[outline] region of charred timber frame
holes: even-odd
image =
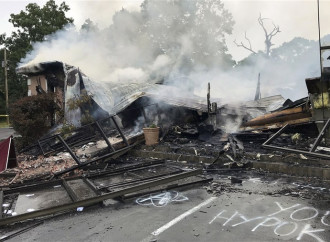
[[[322,138],[325,134],[326,129],[330,126],[330,119],[328,119],[324,126],[322,130],[319,134],[310,150],[309,151],[305,151],[301,150],[288,148],[275,146],[269,144],[273,141],[283,133],[289,126],[289,124],[287,124],[283,127],[266,141],[262,144],[262,147],[269,149],[282,151],[295,153],[300,154],[302,154],[318,158],[328,159],[329,160],[330,159],[330,155],[318,153],[314,152],[319,144]]]
[[[61,205],[35,211],[1,219],[0,220],[0,226],[2,226],[13,223],[26,220],[28,219],[32,219],[43,216],[54,214],[61,212],[68,211],[72,210],[78,207],[84,207],[92,205],[105,200],[114,198],[118,197],[152,187],[168,183],[174,181],[201,174],[203,170],[199,169],[200,170],[195,170],[174,175],[163,178],[157,180],[144,183],[124,189],[117,191],[94,197]]]
[[[163,160],[155,160],[157,161],[144,162],[146,163],[131,165],[113,170],[108,171],[98,172],[94,174],[88,174],[84,177],[89,178],[100,177],[106,175],[110,175],[117,174],[119,173],[129,171],[127,170],[133,171],[138,169],[165,163],[165,161]],[[25,191],[32,190],[36,188],[41,188],[49,186],[61,185],[59,181],[60,180],[50,180],[52,181],[47,181],[35,183],[26,184],[22,186],[21,184],[18,186],[9,186],[10,190],[5,190],[6,193],[15,193]],[[81,176],[76,176],[78,177],[71,178],[67,178],[66,181],[73,179],[78,179],[83,177]]]
[[[134,147],[136,145],[130,145],[132,146],[128,146],[119,150],[113,151],[115,152],[109,153],[107,154],[90,161],[79,164],[75,166],[73,166],[63,171],[58,172],[53,175],[56,177],[57,177],[66,173],[73,171],[73,170],[81,168],[93,163],[96,162],[106,159],[110,158],[124,154]]]
[[[115,151],[115,150],[106,136],[106,135],[100,124],[100,122],[105,120],[110,119],[112,120],[115,126],[115,127],[121,136],[126,146],[129,146],[127,139],[118,124],[115,118],[116,114],[106,118],[99,121],[94,122],[83,126],[76,129],[73,131],[78,131],[82,129],[88,127],[92,127],[95,131],[95,129],[100,132],[100,134],[105,141],[108,147],[113,151]],[[44,156],[49,154],[55,151],[59,151],[62,149],[57,149],[47,153],[45,153],[42,147],[42,143],[48,140],[55,138],[59,138],[60,134],[55,134],[55,135],[42,139],[38,140],[38,145],[41,151]],[[60,140],[64,147],[68,150],[67,146],[69,146],[63,139],[61,140]],[[76,159],[74,160],[78,163]],[[83,138],[86,139],[86,137]]]
[[[86,125],[87,126],[96,127],[97,131],[98,130],[105,141],[107,145],[111,152],[107,154],[98,158],[87,162],[81,163],[77,156],[74,153],[69,146],[65,141],[59,134],[46,138],[45,140],[53,138],[57,138],[62,144],[70,154],[77,164],[77,165],[60,172],[54,174],[56,178],[57,177],[64,174],[74,170],[88,165],[95,162],[123,153],[123,154],[133,147],[129,145],[128,141],[119,126],[114,117],[115,116],[112,116],[105,119],[105,120],[110,118],[113,122],[114,123],[117,130],[120,134],[126,146],[126,147],[123,148],[118,150],[115,150],[111,144],[98,121],[95,122],[90,124]],[[45,155],[44,150],[43,150],[41,145],[40,140],[38,140],[38,144],[43,154]],[[80,128],[86,127],[84,126]]]

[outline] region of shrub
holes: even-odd
[[[47,93],[39,95],[26,97],[19,100],[10,106],[10,120],[13,127],[22,137],[22,145],[29,145],[35,142],[49,131],[53,122],[54,113],[58,108],[55,102],[55,95],[51,93]]]

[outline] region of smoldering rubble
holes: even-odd
[[[189,191],[198,188],[213,196],[220,197],[226,194],[243,191],[247,181],[251,182],[251,176],[282,176],[275,173],[297,176],[307,180],[314,176],[318,186],[327,187],[322,181],[330,179],[328,138],[327,129],[330,122],[319,122],[318,116],[326,103],[320,104],[320,78],[306,80],[309,96],[300,100],[292,101],[279,95],[262,98],[243,103],[227,103],[212,97],[212,86],[206,87],[207,96],[203,98],[194,95],[188,91],[159,82],[114,84],[96,82],[87,77],[80,69],[61,62],[45,62],[23,67],[16,70],[34,80],[45,79],[60,98],[66,121],[74,124],[75,129],[62,133],[58,131],[59,123],[44,137],[20,151],[17,157],[18,167],[6,170],[0,174],[1,184],[1,196],[3,208],[1,212],[0,227],[30,219],[50,218],[56,214],[75,210],[79,211],[102,202],[103,206],[109,207],[115,201],[123,204],[133,198],[142,197],[137,204],[142,204],[156,193],[162,192],[172,197],[174,190]],[[309,191],[300,192],[296,189],[283,188],[271,193],[272,197],[286,195],[307,199],[328,199],[328,192],[315,194]],[[69,109],[70,100],[86,94],[91,98],[91,106]],[[143,129],[155,128],[159,130],[159,136],[152,145],[145,145],[146,139]],[[81,123],[87,109],[94,120],[86,124]],[[181,195],[172,200],[178,202],[185,201]],[[43,88],[37,83],[36,88]]]

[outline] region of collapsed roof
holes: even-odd
[[[151,80],[149,83],[142,82],[120,83],[110,82],[98,82],[97,80],[93,80],[84,74],[77,68],[58,61],[51,61],[21,66],[16,69],[17,73],[24,74],[29,76],[42,75],[46,73],[52,72],[53,69],[62,70],[64,75],[63,85],[64,95],[64,102],[66,105],[69,99],[79,96],[84,89],[90,95],[98,108],[109,115],[113,115],[122,111],[135,101],[142,97],[147,97],[158,102],[163,102],[170,105],[183,107],[201,112],[207,112],[207,101],[184,90],[179,89],[175,87],[161,84],[157,84]],[[67,104],[65,107],[65,111],[66,119],[77,126],[81,124],[76,120],[80,120],[79,116],[81,115],[80,110],[68,110]]]

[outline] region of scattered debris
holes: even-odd
[[[320,158],[319,166],[327,166],[330,155],[327,146],[327,130],[330,125],[330,119],[321,121],[316,119],[313,112],[317,105],[317,95],[311,100],[306,98],[293,102],[278,96],[263,98],[237,106],[223,105],[211,101],[209,85],[206,101],[193,96],[188,99],[184,96],[171,96],[173,89],[165,85],[152,84],[145,86],[119,86],[112,95],[119,95],[114,106],[109,107],[108,102],[104,102],[108,97],[106,89],[114,90],[112,86],[102,90],[98,97],[94,96],[94,111],[101,111],[102,115],[87,125],[81,125],[79,120],[79,127],[60,134],[55,128],[48,136],[37,141],[35,145],[24,148],[17,157],[17,167],[9,167],[0,174],[0,181],[2,189],[0,196],[2,206],[0,226],[69,211],[83,212],[90,206],[102,202],[103,206],[111,206],[133,198],[138,205],[163,207],[173,203],[189,202],[189,198],[176,189],[186,189],[203,184],[207,192],[215,196],[220,196],[227,191],[234,192],[239,191],[250,185],[254,186],[264,182],[261,178],[244,177],[244,172],[253,171],[268,174],[267,169],[273,169],[282,173],[286,165],[291,172],[297,166],[297,174],[301,175],[302,164],[309,166],[313,163],[310,157]],[[74,86],[69,87],[73,93],[86,89],[94,94],[93,82],[76,68],[70,66],[70,73],[65,76],[62,84],[69,81],[70,74],[77,74]],[[50,62],[41,64],[38,68],[21,68],[20,72],[41,75],[55,65],[67,68],[66,64]],[[304,191],[296,191],[300,186],[294,190],[269,191],[264,193],[271,196],[283,195],[298,197],[309,197]],[[151,143],[145,141],[142,131],[151,126],[156,126],[157,135]],[[73,94],[61,86],[65,101]],[[74,119],[77,112],[71,111],[65,114]],[[310,172],[319,176],[325,176],[330,173]],[[219,182],[220,175],[227,182]],[[267,170],[259,170],[262,164]],[[195,232],[194,237],[201,236]],[[208,213],[201,209],[200,213]]]

